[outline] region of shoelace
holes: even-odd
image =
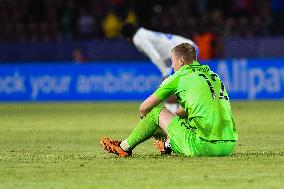
[[[110,140],[110,142],[112,145],[119,146],[120,145],[120,141],[116,141]]]

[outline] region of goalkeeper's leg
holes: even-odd
[[[179,104],[177,102],[177,97],[174,95],[171,96],[167,99],[165,103],[165,107],[173,113],[175,113],[179,108]]]
[[[159,105],[155,107],[147,114],[147,116],[142,119],[137,126],[126,140],[122,141],[120,145],[122,149],[126,151],[134,149],[137,145],[151,138],[157,130],[159,127],[159,122],[160,112],[164,110],[165,109],[163,105]]]
[[[108,138],[104,138],[101,142],[104,147],[108,152],[117,154],[119,156],[123,157],[127,156],[131,156],[132,152],[133,149],[139,144],[151,138],[155,133],[158,130],[159,126],[163,129],[165,133],[169,133],[167,131],[167,126],[170,122],[174,115],[162,105],[158,105],[149,112],[146,117],[145,117],[139,122],[137,126],[126,140],[119,142],[121,141],[114,141]]]

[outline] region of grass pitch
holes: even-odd
[[[284,188],[284,101],[273,101],[271,102],[233,102],[232,106],[239,133],[239,141],[233,156],[216,158],[174,156],[160,156],[153,145],[153,140],[147,141],[135,149],[133,157],[121,159],[102,150],[99,141],[100,137],[107,136],[122,139],[126,137],[139,121],[138,114],[138,103],[69,103],[25,104],[0,104],[0,188],[6,189],[11,188],[64,188],[68,189],[89,188],[151,188],[155,189],[160,188],[217,188]]]

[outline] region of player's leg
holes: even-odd
[[[160,142],[156,144],[156,145],[162,154],[166,152],[166,148],[170,147],[176,153],[183,154],[189,156],[214,156],[230,154],[233,145],[227,144],[222,143],[217,145],[202,141],[197,135],[196,128],[191,126],[186,119],[183,119],[170,112],[169,110],[165,108],[160,112],[159,121],[159,126],[162,128],[169,138],[169,140]],[[170,146],[167,146],[167,142],[168,144]]]
[[[173,118],[167,126],[168,136],[170,140],[170,143],[172,151],[176,153],[185,155],[190,156],[195,156],[196,152],[196,139],[197,137],[196,132],[196,128],[192,127],[187,121],[186,119],[183,119],[177,116],[174,116]]]
[[[165,103],[165,107],[173,113],[175,113],[179,108],[179,104],[177,103],[177,99],[175,95],[173,95],[171,96],[167,99]]]
[[[174,118],[174,117],[178,117],[176,115],[171,112],[171,111],[166,108],[165,108],[160,112],[159,119],[159,127],[166,133],[167,137],[166,139],[161,139],[156,141],[155,144],[157,148],[163,156],[164,155],[170,155],[172,151],[171,144],[170,145],[170,140],[168,137],[168,127],[171,122]]]
[[[160,126],[167,135],[168,135],[168,127],[170,123],[175,116],[175,114],[174,114],[166,108],[165,108],[160,112],[159,119],[159,128]]]
[[[189,156],[227,156],[231,154],[233,150],[235,145],[234,141],[223,142],[223,141],[212,142],[206,141],[198,136],[196,128],[191,126],[185,119],[182,119],[176,116],[171,120],[171,121],[167,127],[169,137],[172,150],[176,153],[183,154]]]
[[[129,136],[128,138],[122,141],[114,142],[108,138],[104,138],[101,142],[104,147],[104,149],[108,151],[109,152],[114,153],[120,156],[130,156],[126,154],[128,153],[126,152],[131,152],[137,145],[143,142],[152,137],[158,128],[159,120],[159,116],[160,112],[164,109],[164,105],[159,105],[155,107],[142,119],[141,120],[136,127]]]
[[[130,152],[139,144],[151,138],[155,133],[158,130],[159,126],[167,133],[167,126],[171,121],[175,115],[173,114],[162,105],[159,105],[155,107],[147,114],[147,116],[143,118],[129,136],[128,138],[122,141],[114,141],[107,138],[104,138],[101,142],[104,147],[104,149],[111,153],[114,153],[122,157],[129,156],[133,153]]]
[[[139,144],[143,142],[152,137],[157,130],[159,125],[162,128],[165,133],[167,133],[166,128],[166,126],[174,116],[174,114],[173,114],[162,105],[159,105],[151,110],[147,115],[146,117],[141,120],[137,126],[133,131],[129,137],[121,143],[121,147],[126,150],[133,149]],[[163,116],[163,119],[159,118]]]

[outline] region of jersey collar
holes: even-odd
[[[192,64],[188,64],[191,66],[201,65],[196,61],[193,61]]]
[[[193,61],[192,64],[188,64],[183,66],[178,70],[181,71],[182,71],[189,68],[196,66],[200,66],[200,65],[197,61]]]
[[[181,67],[178,71],[182,71],[188,69],[197,69],[201,71],[206,72],[210,70],[210,68],[206,65],[200,65],[197,61],[193,61],[192,64],[188,64]]]

